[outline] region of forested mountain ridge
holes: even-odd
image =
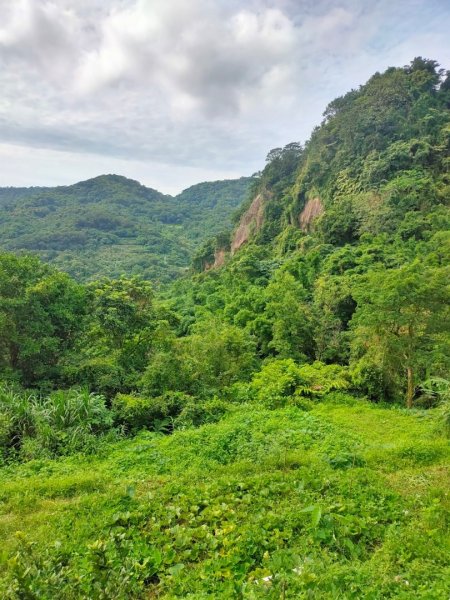
[[[241,224],[246,224],[245,242],[250,239],[263,246],[283,232],[283,237],[306,238],[313,228],[313,221],[320,217],[320,222],[316,223],[322,241],[338,246],[356,243],[363,234],[393,233],[402,220],[422,219],[440,205],[448,206],[450,192],[448,177],[450,81],[444,70],[437,71],[437,63],[418,58],[405,68],[390,68],[384,74],[377,73],[364,85],[329,104],[324,114],[324,120],[304,146],[294,143],[272,150],[267,157],[267,164],[259,180],[254,183],[252,196],[242,208]],[[238,226],[231,236],[231,247],[233,251],[244,242]]]
[[[416,599],[443,598],[448,594],[450,554],[449,442],[450,430],[450,76],[433,61],[417,58],[409,65],[374,75],[367,84],[332,102],[308,142],[272,150],[261,173],[252,179],[250,192],[234,217],[234,226],[209,239],[195,254],[192,272],[155,291],[153,283],[131,276],[82,283],[31,256],[0,253],[0,534],[5,543],[0,558],[0,596],[7,598],[148,598],[321,598]]]
[[[74,185],[51,188],[0,188],[0,233],[1,247],[6,250],[34,253],[80,280],[87,280],[104,276],[119,276],[125,273],[139,275],[155,281],[167,281],[184,271],[189,265],[193,249],[212,233],[218,233],[230,223],[230,217],[246,196],[251,178],[203,183],[190,187],[175,197],[166,195],[124,177],[115,175],[103,175]]]
[[[227,264],[214,277],[209,273],[188,284],[177,295],[177,308],[194,315],[204,305],[255,336],[261,356],[281,356],[354,365],[374,381],[364,383],[365,392],[376,397],[391,397],[402,388],[406,394],[407,373],[410,403],[416,386],[436,359],[436,373],[446,374],[449,336],[440,336],[439,331],[448,327],[448,311],[444,304],[448,298],[450,174],[450,76],[433,61],[416,58],[410,65],[375,74],[366,84],[329,103],[322,122],[304,146],[294,143],[271,151],[260,177],[254,182],[251,196],[241,209],[241,217],[233,232],[208,241],[197,253],[193,265],[200,271],[220,254],[220,265]],[[424,315],[433,305],[433,319]]]

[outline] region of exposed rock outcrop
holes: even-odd
[[[299,222],[300,228],[304,231],[309,231],[312,229],[313,223],[323,212],[324,208],[320,198],[317,195],[316,197],[309,199],[299,217]]]
[[[215,262],[214,260],[213,268],[218,268],[224,265],[226,257],[226,250],[222,248],[223,249],[217,249],[215,253]]]
[[[232,254],[248,241],[252,234],[260,229],[263,223],[264,217],[264,198],[262,192],[256,196],[247,210],[242,216],[239,225],[234,234],[231,246],[231,252]]]
[[[214,262],[205,264],[204,269],[206,271],[213,269],[219,268],[225,264],[226,254],[227,256],[227,252],[224,248],[220,248],[215,251],[214,258]]]

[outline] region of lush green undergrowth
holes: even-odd
[[[406,411],[375,406],[335,393],[335,400],[314,404],[308,412],[293,406],[268,411],[251,405],[232,406],[219,422],[165,436],[149,432],[105,447],[98,455],[36,460],[2,469],[0,489],[0,535],[3,541],[0,595],[4,598],[406,598],[446,598],[450,581],[450,547],[449,446],[435,419],[435,411]]]

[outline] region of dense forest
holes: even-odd
[[[166,195],[124,177],[115,175],[105,175],[69,186],[50,188],[0,188],[0,247],[4,250],[34,254],[81,281],[92,280],[105,276],[116,278],[124,274],[133,275],[152,280],[156,284],[168,281],[188,270],[192,253],[205,239],[229,227],[234,213],[248,193],[251,178],[201,183],[190,187],[174,197]]]
[[[176,204],[155,192],[113,176],[58,190],[4,190],[0,195],[4,248],[32,250],[76,275],[75,279],[29,254],[0,254],[0,529],[3,539],[0,592],[4,598],[447,598],[450,580],[449,489],[450,382],[449,290],[450,272],[450,75],[434,61],[417,58],[404,68],[391,68],[329,104],[322,121],[305,144],[293,143],[270,151],[263,171],[250,179],[186,190]],[[113,254],[117,247],[111,237],[151,242],[149,203],[154,220],[175,227],[171,245],[158,247],[156,266],[126,272],[134,255],[103,261],[90,245],[105,237],[101,251]],[[193,261],[190,272],[160,288],[147,278],[169,281],[183,263],[180,225]],[[231,223],[231,209],[246,195]],[[51,255],[49,237],[60,236]],[[96,189],[108,187],[99,205]],[[161,260],[170,253],[166,276]],[[68,249],[71,236],[84,237]],[[38,230],[37,218],[47,224]]]

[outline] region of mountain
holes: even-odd
[[[230,232],[230,242],[223,245],[224,236],[207,242],[197,255],[197,268],[201,270],[203,258],[210,259],[211,248],[229,251],[231,256],[248,241],[264,248],[270,246],[272,255],[285,256],[311,240],[337,248],[358,246],[369,236],[385,236],[391,240],[396,237],[412,245],[428,236],[427,232],[444,228],[440,215],[447,215],[450,193],[448,170],[450,138],[450,76],[433,61],[418,58],[405,68],[390,68],[384,74],[377,73],[364,85],[331,102],[324,113],[324,120],[304,146],[296,143],[272,150],[267,157],[267,164],[253,191],[253,195],[241,208],[241,218],[236,229]]]
[[[447,308],[450,255],[450,75],[431,60],[417,58],[409,65],[375,74],[366,84],[331,102],[324,113],[324,119],[304,146],[294,143],[272,150],[247,202],[242,205],[237,227],[206,242],[194,256],[194,266],[200,273],[196,278],[175,283],[172,298],[187,327],[203,318],[206,309],[251,335],[256,344],[258,356],[265,359],[277,357],[349,365],[356,376],[358,389],[374,399],[405,399],[411,406],[419,385],[430,372],[444,378],[450,365],[449,313]]]
[[[3,250],[34,253],[80,280],[89,280],[104,276],[117,277],[124,273],[139,275],[154,281],[167,281],[186,270],[189,265],[193,250],[211,233],[218,233],[231,222],[231,215],[246,196],[252,178],[201,183],[185,190],[176,197],[168,196],[124,177],[115,175],[103,175],[74,185],[57,187],[0,188],[0,239]]]

